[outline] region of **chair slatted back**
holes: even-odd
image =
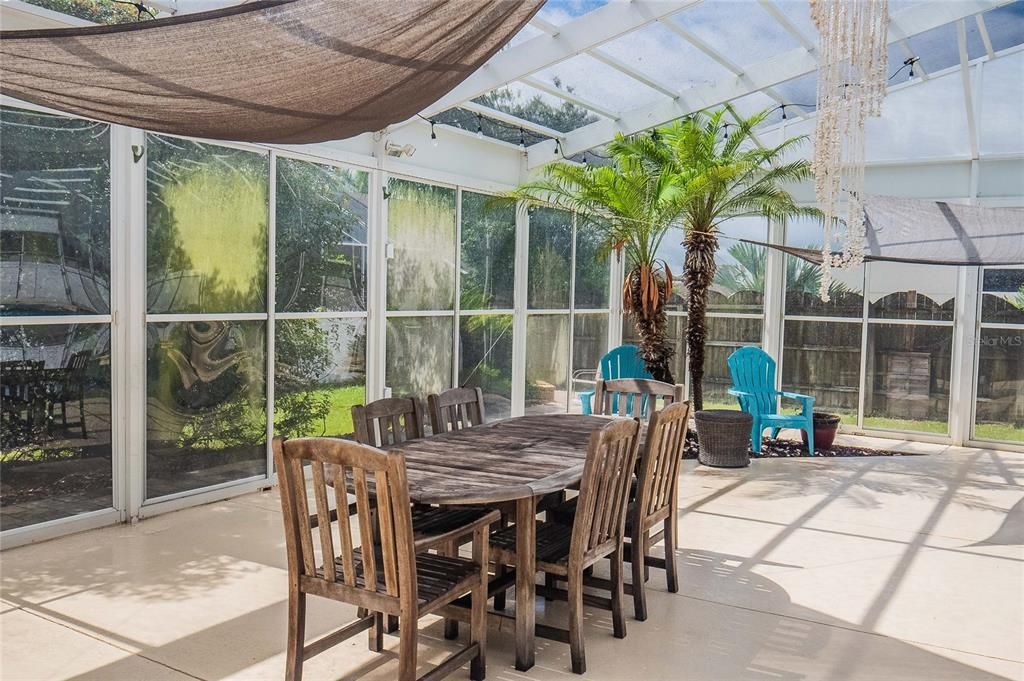
[[[290,573],[301,583],[304,579],[325,582],[337,591],[337,586],[387,597],[396,613],[399,608],[394,599],[416,599],[416,580],[412,522],[404,456],[386,453],[365,445],[335,438],[303,438],[288,440],[279,437],[273,440],[273,452],[279,477]],[[303,468],[307,462],[311,466],[314,508],[311,514],[306,478]],[[333,499],[340,546],[335,546],[331,504]],[[316,547],[320,549],[322,567],[317,568]],[[355,496],[355,503],[350,505],[346,489]],[[353,521],[358,528],[358,541],[352,530]],[[328,476],[333,476],[332,487],[328,485]]]
[[[639,353],[639,348],[634,345],[626,344],[613,349],[603,356],[600,361],[600,378],[606,379],[633,378],[645,378],[650,379],[654,377],[647,370],[644,362]]]
[[[580,486],[580,493],[571,541],[570,562],[582,560],[590,552],[600,549],[610,541],[622,541],[629,491],[638,452],[640,424],[638,419],[616,419],[591,435],[588,445],[588,451]]]
[[[355,433],[355,439],[360,443],[374,447],[385,447],[424,437],[424,429],[421,403],[417,397],[382,398],[366,405],[355,405],[351,410]]]
[[[662,512],[675,503],[675,493],[687,433],[690,410],[689,402],[675,402],[652,414],[639,467],[635,522],[643,524],[648,517],[666,515]]]
[[[643,419],[657,409],[657,399],[661,399],[664,405],[683,401],[685,387],[648,379],[623,379],[605,380],[598,380],[595,395],[594,413],[607,415],[630,416]]]
[[[478,388],[457,388],[448,390],[440,394],[433,394],[428,396],[428,408],[433,433],[438,434],[455,431],[483,424],[485,420],[485,413],[482,390]]]
[[[732,353],[728,359],[728,365],[734,389],[750,393],[753,397],[739,396],[741,409],[750,413],[765,414],[776,414],[777,409],[776,394],[776,362],[770,355],[760,348],[752,346],[745,346]]]

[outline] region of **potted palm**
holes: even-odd
[[[627,265],[623,289],[623,308],[634,324],[639,338],[639,349],[647,367],[656,380],[675,383],[670,366],[674,350],[666,335],[666,305],[672,293],[673,275],[669,265],[656,256],[662,240],[680,213],[680,193],[676,181],[675,168],[669,164],[654,167],[649,162],[659,142],[646,135],[620,136],[608,145],[609,164],[599,166],[587,166],[561,161],[546,166],[538,179],[525,183],[506,195],[504,199],[557,207],[575,212],[583,228],[596,230],[602,235],[599,257],[608,257],[613,253],[625,254]]]

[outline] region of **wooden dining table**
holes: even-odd
[[[534,666],[536,625],[536,528],[537,502],[543,495],[564,490],[581,480],[590,433],[608,423],[608,417],[567,414],[519,416],[490,424],[405,442],[388,448],[405,456],[410,497],[416,503],[448,505],[493,505],[514,501],[516,536],[515,594],[515,628],[516,670],[525,671]]]

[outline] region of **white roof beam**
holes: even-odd
[[[976,122],[970,71],[969,58],[966,37],[966,21],[962,19],[957,22],[957,37],[960,60],[960,70],[964,91],[964,100],[966,112],[967,128],[970,143],[972,159],[978,159],[978,132]]]
[[[915,58],[917,57],[910,46],[907,39],[907,35],[895,21],[891,14],[889,30],[890,36],[896,39],[889,42],[898,42],[902,52],[907,59]],[[926,68],[919,61],[914,64],[915,69],[922,80],[928,80],[930,76]]]
[[[641,72],[629,65],[599,49],[588,50],[587,54],[593,58],[628,76],[633,79],[671,98],[676,98],[679,94],[679,90],[657,80]]]
[[[983,43],[987,55],[990,59],[994,57],[994,51],[983,14],[978,14],[974,17],[979,30],[979,34]]]
[[[699,110],[717,106],[750,93],[813,73],[817,67],[816,59],[805,49],[801,47],[749,66],[745,71],[746,81],[736,78],[727,79],[690,88],[683,93],[684,99],[668,100],[644,107],[621,112],[618,120],[601,120],[582,127],[566,135],[562,144],[565,155],[569,156],[599,145],[613,138],[616,133],[630,134],[672,121]],[[954,3],[928,3],[907,8],[893,18],[900,35],[907,37],[1008,4],[1012,0],[962,0]],[[550,162],[550,153],[545,154],[542,142],[537,148],[538,154],[531,154],[530,167]],[[899,40],[898,34],[890,33],[890,43]]]
[[[618,119],[618,113],[601,105],[580,97],[566,90],[558,88],[551,84],[531,77],[524,77],[519,80],[524,84],[553,96],[572,103],[583,108],[611,119]]]
[[[557,36],[560,32],[560,27],[535,15],[528,23],[541,31],[551,36]]]
[[[690,32],[673,21],[669,20],[660,23],[685,40],[738,77],[742,80],[747,80],[743,68]],[[766,87],[761,90],[781,105],[786,103],[784,98],[771,87]],[[805,114],[800,107],[796,108],[798,117],[805,118]]]
[[[538,124],[511,114],[483,105],[473,102],[464,102],[459,108],[511,125],[548,137],[557,138],[562,138],[565,134],[552,128]]]
[[[458,105],[463,102],[522,78],[628,33],[695,4],[701,0],[633,0],[629,2],[612,2],[584,14],[560,26],[557,35],[540,35],[497,53],[483,66],[450,92],[422,112],[427,117]]]
[[[810,52],[814,52],[816,48],[815,42],[806,36],[780,11],[772,0],[759,0],[760,4],[775,21],[780,25],[803,47]]]

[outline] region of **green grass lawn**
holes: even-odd
[[[948,422],[935,420],[920,420],[883,417],[864,417],[863,428],[868,428],[919,432],[933,434],[948,435]]]
[[[1024,443],[1024,427],[1019,427],[1006,423],[976,423],[974,435],[976,439],[983,440],[1003,441]]]
[[[361,385],[353,385],[341,387],[334,386],[317,389],[311,392],[317,396],[326,396],[330,406],[326,419],[312,423],[303,436],[338,436],[352,434],[354,430],[351,415],[351,407],[365,402],[365,387]]]

